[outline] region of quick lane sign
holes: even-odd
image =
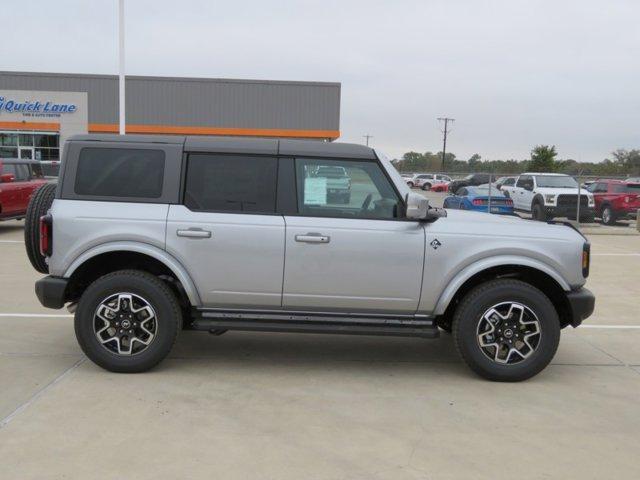
[[[50,101],[33,101],[29,100],[19,101],[13,99],[0,96],[0,114],[2,112],[23,114],[25,116],[32,116],[36,117],[45,116],[50,117],[60,116],[63,114],[74,114],[77,110],[77,105],[72,103],[58,103]]]

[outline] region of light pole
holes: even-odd
[[[366,146],[369,146],[369,139],[372,138],[373,138],[373,136],[369,134],[366,134],[362,136],[366,139]]]
[[[441,170],[444,174],[445,168],[445,162],[446,148],[447,136],[449,132],[448,126],[449,122],[453,123],[456,119],[445,117],[440,117],[436,120],[444,122],[443,137],[443,148],[442,155]]]
[[[124,136],[126,123],[125,118],[126,109],[125,98],[125,78],[124,74],[125,64],[125,43],[124,20],[124,0],[118,0],[118,13],[119,17],[118,24],[119,46],[118,49],[119,71],[119,134]]]

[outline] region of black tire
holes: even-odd
[[[411,182],[407,182],[407,184],[409,187],[410,188],[414,188],[414,183],[410,181]]]
[[[538,203],[537,203],[533,205],[532,212],[532,218],[537,221],[547,221],[548,217],[542,205]]]
[[[611,207],[610,205],[605,205],[602,210],[601,216],[602,220],[602,223],[608,225],[613,225],[616,223],[617,219],[614,211]]]
[[[558,315],[549,298],[536,288],[520,280],[506,279],[489,281],[476,287],[466,294],[457,308],[454,315],[452,331],[457,350],[470,368],[484,378],[495,381],[515,382],[527,379],[537,374],[545,368],[553,358],[557,350],[560,337],[560,325]],[[480,346],[477,330],[483,315],[494,306],[509,302],[516,302],[530,309],[538,319],[540,335],[536,347],[528,357],[510,364],[499,363],[487,356]]]
[[[38,188],[33,194],[28,205],[25,217],[24,236],[27,255],[34,269],[41,273],[48,274],[48,266],[45,261],[45,257],[40,254],[40,248],[39,221],[41,216],[46,215],[52,204],[55,195],[56,185],[48,183]]]
[[[422,190],[427,191],[431,190],[432,186],[430,183],[426,183],[422,186]]]
[[[121,270],[106,275],[96,280],[85,290],[80,299],[74,321],[76,337],[84,353],[96,364],[109,371],[121,373],[137,373],[151,369],[164,359],[169,353],[182,327],[182,311],[176,297],[172,291],[162,280],[146,272],[137,270]],[[113,351],[98,340],[94,326],[94,315],[104,300],[119,293],[129,293],[143,298],[155,312],[156,325],[155,338],[137,354],[125,355]]]

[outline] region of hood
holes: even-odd
[[[556,195],[565,194],[570,194],[577,195],[577,189],[573,188],[539,187],[535,189],[535,193],[546,194],[558,194]],[[581,195],[591,195],[591,193],[581,187],[580,192]]]
[[[447,217],[440,218],[432,224],[433,230],[438,231],[471,235],[504,236],[526,238],[537,238],[567,240],[575,240],[583,237],[580,233],[568,226],[561,224],[552,224],[523,219],[517,216],[492,215],[487,213],[453,209],[447,209]]]

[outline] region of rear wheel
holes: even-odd
[[[432,186],[430,183],[425,183],[422,187],[422,188],[424,191],[428,191],[431,190]]]
[[[27,255],[33,267],[40,273],[48,273],[48,266],[43,255],[40,252],[40,242],[39,223],[40,217],[46,215],[52,204],[55,196],[56,185],[47,183],[38,188],[33,194],[28,205],[25,217],[24,236]]]
[[[106,275],[93,282],[82,295],[75,316],[75,330],[77,339],[84,353],[94,362],[103,368],[113,372],[132,373],[145,371],[155,366],[168,355],[182,326],[182,312],[175,295],[165,283],[154,275],[138,270],[121,270]]]
[[[536,375],[548,365],[556,353],[560,337],[560,325],[557,313],[549,298],[536,288],[520,280],[494,280],[476,287],[465,296],[458,307],[454,316],[452,330],[456,346],[463,359],[471,369],[485,378],[496,381],[521,381]]]
[[[410,188],[414,188],[414,183],[410,181],[411,182],[407,182],[407,184],[409,187]]]
[[[617,219],[616,218],[615,213],[611,207],[612,206],[606,205],[602,210],[601,219],[602,217],[602,222],[607,225],[613,225],[615,224]]]

